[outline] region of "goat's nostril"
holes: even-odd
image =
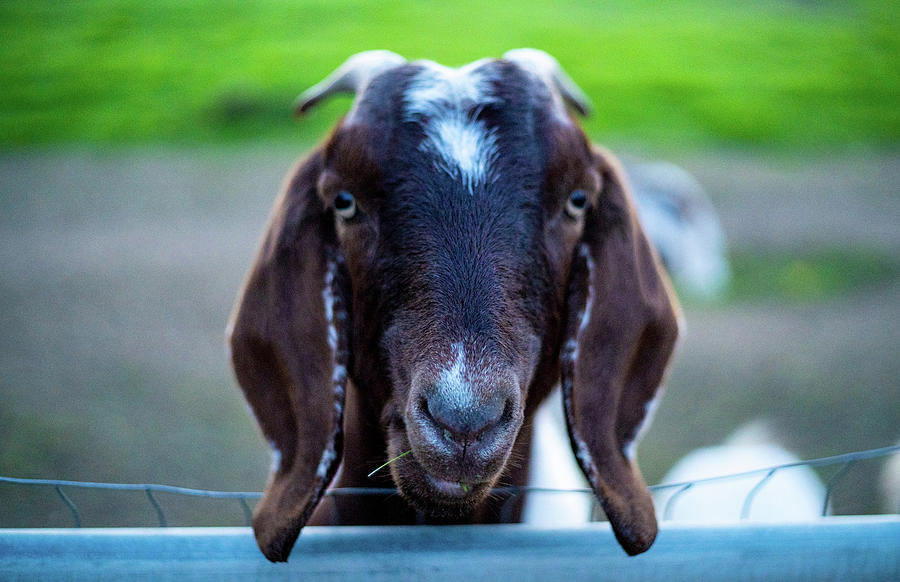
[[[451,442],[464,443],[472,443],[479,440],[504,419],[508,404],[505,398],[497,397],[488,402],[478,405],[460,406],[459,403],[439,395],[435,395],[426,399],[424,410],[429,421],[435,425],[444,439]]]

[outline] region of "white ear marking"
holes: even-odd
[[[590,322],[591,313],[593,304],[593,288],[591,281],[594,275],[595,266],[587,245],[581,244],[578,251],[580,256],[584,258],[586,262],[588,283],[587,288],[587,295],[584,308],[581,317],[576,337],[582,333],[586,329]]]
[[[271,457],[270,473],[274,473],[280,468],[281,464],[282,455],[281,451],[277,447],[275,441],[269,441]]]
[[[624,444],[623,451],[626,456],[629,460],[635,460],[637,445],[651,425],[656,412],[663,395],[663,389],[661,386],[653,397],[645,404],[644,417],[640,422],[635,432],[633,439]]]
[[[345,366],[338,363],[338,334],[335,322],[336,317],[335,308],[334,283],[338,266],[334,260],[328,260],[326,267],[322,295],[325,319],[327,324],[327,341],[332,353],[332,363],[334,367],[331,377],[334,400],[334,416],[335,422],[334,433],[342,431],[341,420],[343,411],[344,393],[344,387],[347,377],[347,372]],[[329,469],[336,458],[335,439],[331,438],[323,453],[316,470],[317,479],[325,479]]]

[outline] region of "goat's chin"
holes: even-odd
[[[512,446],[499,448],[492,457],[465,459],[448,455],[431,442],[414,441],[406,430],[405,423],[395,418],[390,430],[388,452],[392,458],[404,451],[410,451],[390,465],[392,477],[400,493],[415,509],[435,518],[465,521],[489,495],[499,478]]]
[[[413,507],[431,517],[454,520],[461,520],[472,514],[481,502],[489,495],[494,481],[477,483],[459,483],[445,480],[432,476],[416,463],[414,470],[409,462],[403,470],[398,470],[393,476],[400,493]]]
[[[427,470],[415,459],[414,455],[410,455],[391,465],[392,475],[400,493],[413,507],[431,517],[447,519],[464,519],[475,510],[480,503],[489,495],[496,478],[474,482],[462,482],[433,474]]]

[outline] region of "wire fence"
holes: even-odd
[[[747,519],[757,496],[778,472],[799,467],[816,467],[839,466],[838,470],[830,477],[825,485],[825,495],[822,503],[821,516],[827,516],[835,487],[845,478],[860,461],[891,455],[900,452],[900,444],[891,446],[784,464],[737,473],[682,482],[658,484],[649,487],[652,492],[675,490],[665,503],[662,512],[664,519],[671,515],[676,504],[687,491],[705,485],[756,476],[760,478],[745,496],[741,507],[740,518]],[[245,492],[205,490],[159,484],[128,484],[45,479],[34,479],[0,476],[0,484],[24,487],[43,487],[52,488],[70,513],[73,527],[81,528],[83,523],[81,510],[67,493],[66,489],[82,489],[143,492],[154,511],[158,527],[168,527],[168,521],[165,510],[156,494],[163,493],[189,497],[234,501],[240,506],[246,525],[251,525],[252,513],[250,502],[263,496],[261,492]],[[494,494],[506,494],[507,500],[501,513],[506,514],[519,497],[530,493],[571,494],[575,493],[593,496],[591,489],[558,489],[534,487],[500,487],[493,490]],[[335,488],[327,491],[326,496],[391,496],[399,493],[394,488]],[[596,505],[590,514],[597,516]]]

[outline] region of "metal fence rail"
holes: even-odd
[[[741,513],[742,520],[748,517],[755,498],[777,472],[801,466],[818,467],[842,465],[826,483],[826,493],[822,505],[822,516],[828,515],[830,501],[834,488],[860,461],[886,456],[900,452],[900,444],[873,449],[785,464],[727,475],[683,482],[654,485],[650,487],[651,491],[677,490],[667,501],[662,514],[668,517],[680,497],[690,489],[707,484],[759,475],[760,479],[744,498]],[[144,492],[154,511],[159,527],[167,527],[168,523],[164,508],[155,494],[162,493],[222,500],[232,500],[240,504],[246,525],[250,525],[252,511],[248,501],[261,498],[261,492],[243,492],[204,490],[157,484],[134,484],[106,483],[43,479],[31,479],[0,476],[0,484],[30,487],[52,487],[71,513],[74,528],[82,527],[81,511],[64,490],[68,488]],[[581,493],[592,496],[591,489],[554,489],[527,487],[506,487],[494,489],[498,493],[510,494],[508,503],[519,495],[531,493]],[[335,488],[325,494],[331,496],[356,495],[396,495],[396,489],[368,488]]]
[[[287,564],[269,564],[258,550],[249,528],[32,529],[0,530],[0,580],[130,580],[345,580],[370,582],[412,580],[476,582],[501,579],[579,582],[585,580],[650,581],[701,580],[705,582],[754,580],[882,582],[900,580],[900,516],[865,516],[861,517],[831,517],[804,524],[763,524],[743,521],[729,526],[691,526],[665,522],[652,549],[631,559],[619,548],[607,523],[595,523],[575,528],[540,528],[522,525],[347,527],[313,527],[304,529]]]

